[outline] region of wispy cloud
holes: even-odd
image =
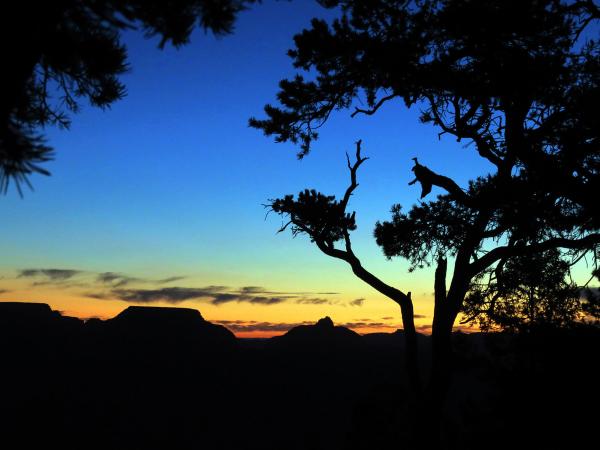
[[[283,296],[272,296],[250,295],[233,291],[224,286],[214,286],[198,287],[168,287],[157,289],[113,289],[108,292],[91,293],[85,294],[89,297],[101,299],[117,299],[132,303],[151,303],[164,302],[172,304],[176,304],[190,300],[203,300],[215,305],[220,305],[233,302],[244,302],[252,304],[269,305],[278,304],[288,300],[289,297]]]
[[[265,288],[257,286],[247,286],[240,288],[240,293],[249,294],[266,293],[266,292]]]
[[[241,297],[237,300],[238,302],[243,301],[250,302],[248,303],[258,304],[271,305],[280,303],[284,302],[288,299],[284,297],[272,297],[257,296],[248,298]]]
[[[138,303],[146,303],[165,302],[173,304],[179,303],[190,299],[209,298],[216,298],[222,295],[227,295],[220,292],[225,287],[219,286],[210,286],[201,288],[183,287],[169,287],[158,289],[115,289],[110,292],[117,298],[124,301]]]
[[[50,281],[64,281],[69,280],[78,275],[85,272],[80,270],[62,269],[50,268],[45,269],[23,269],[18,271],[17,278],[45,278]]]
[[[323,298],[300,298],[295,301],[296,304],[312,305],[335,304],[335,302],[336,301]]]
[[[271,296],[251,295],[235,293],[225,293],[215,296],[209,300],[211,304],[218,305],[233,302],[244,302],[254,304],[269,305],[273,305],[285,302],[289,299],[289,297],[283,296]]]
[[[85,287],[94,289],[101,288],[115,289],[127,286],[144,284],[157,285],[167,284],[184,279],[184,276],[172,276],[167,278],[157,279],[150,279],[130,276],[116,271],[94,272],[83,270],[52,268],[28,268],[17,271],[17,278],[32,279],[32,286],[52,285],[56,285],[62,288],[69,287]],[[104,295],[101,293],[95,293],[94,295]]]
[[[383,329],[388,329],[393,330],[397,329],[397,325],[382,322],[366,320],[361,321],[357,321],[341,323],[337,325],[352,329],[376,328]]]
[[[161,279],[151,279],[128,276],[117,272],[106,272],[98,274],[97,281],[100,283],[112,285],[114,287],[121,287],[133,284],[154,284],[158,285],[167,284],[185,279],[185,276],[173,276]]]
[[[131,277],[115,272],[104,272],[97,276],[96,281],[106,288],[84,294],[90,298],[103,299],[115,299],[133,303],[153,303],[164,302],[172,304],[177,304],[185,301],[194,300],[203,301],[217,306],[230,303],[246,303],[260,305],[275,305],[287,302],[292,302],[305,305],[338,305],[347,306],[336,299],[329,299],[321,297],[309,297],[310,292],[288,292],[272,290],[261,286],[254,285],[237,288],[222,286],[212,286],[200,287],[178,286],[154,288],[145,288],[131,287],[127,285],[147,281]],[[176,281],[185,277],[171,277],[154,281],[154,283],[164,283]],[[327,295],[335,295],[338,293],[330,293]]]
[[[122,287],[130,284],[137,283],[141,283],[148,282],[148,280],[127,276],[119,273],[113,272],[104,272],[97,275],[96,280],[98,283],[110,285],[113,287]]]
[[[344,307],[351,306],[358,307],[362,306],[365,299],[363,298],[356,299],[348,302],[345,302],[338,299],[331,299],[320,297],[301,297],[295,300],[295,304],[310,305],[325,305],[340,306]],[[321,295],[325,295],[322,292]]]
[[[29,268],[20,270],[17,273],[17,279],[26,279],[31,281],[31,286],[56,286],[63,289],[78,286],[82,286],[79,276],[87,274],[82,270],[51,268]]]
[[[171,276],[173,277],[169,277],[162,279],[156,280],[156,283],[159,284],[166,284],[182,280],[188,278],[184,276]]]
[[[294,296],[321,295],[336,295],[340,293],[334,292],[318,292],[292,291],[281,291],[271,290],[267,288],[259,286],[244,286],[237,291],[241,294],[264,294],[277,295]]]
[[[233,303],[244,303],[260,305],[275,305],[287,302],[293,302],[303,305],[316,305],[359,306],[363,299],[356,299],[349,303],[336,299],[326,297],[337,295],[337,292],[324,292],[317,294],[313,292],[281,291],[273,290],[257,285],[250,285],[237,288],[213,285],[203,287],[169,285],[187,277],[179,275],[156,279],[136,277],[117,271],[94,272],[82,270],[51,268],[28,268],[19,271],[17,277],[31,279],[33,286],[52,285],[62,288],[84,288],[83,295],[90,298],[106,300],[119,300],[131,303],[149,304],[162,302],[172,304],[177,304],[187,301],[196,300],[218,305]]]

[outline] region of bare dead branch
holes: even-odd
[[[361,157],[361,150],[362,140],[358,140],[355,144],[356,144],[356,162],[351,166],[350,160],[347,154],[346,155],[347,157],[348,167],[350,171],[351,185],[347,188],[341,203],[344,212],[351,196],[354,190],[358,187],[357,178],[357,171],[361,164],[369,158],[367,157]]]

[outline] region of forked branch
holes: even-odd
[[[357,178],[357,173],[358,169],[362,163],[369,159],[368,157],[361,157],[361,150],[362,140],[359,140],[355,143],[356,147],[356,160],[354,164],[351,164],[349,155],[346,152],[347,164],[349,171],[350,169],[351,184],[347,189],[341,202],[341,206],[345,212],[347,205],[352,194],[354,190],[358,187]]]

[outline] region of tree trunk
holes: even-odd
[[[405,363],[408,379],[411,398],[414,401],[421,397],[422,391],[422,385],[419,367],[418,354],[418,346],[416,330],[414,323],[414,312],[411,299],[410,291],[407,295],[409,301],[401,303],[401,312],[403,320],[405,347]]]
[[[452,351],[451,334],[452,328],[451,321],[446,321],[446,327],[436,327],[432,332],[431,363],[430,375],[426,386],[419,397],[413,409],[414,417],[413,429],[409,448],[429,448],[436,449],[441,447],[442,437],[443,413],[452,377]]]
[[[413,448],[441,448],[443,436],[442,430],[444,409],[451,384],[453,368],[452,361],[452,328],[458,312],[458,307],[463,301],[466,290],[456,288],[465,284],[459,282],[461,277],[456,278],[456,271],[450,291],[447,294],[445,282],[447,267],[447,260],[439,258],[435,275],[435,303],[431,342],[431,369],[429,379],[417,409],[417,422],[413,439]]]
[[[431,371],[429,380],[425,394],[425,402],[426,406],[429,410],[429,415],[431,434],[436,440],[435,444],[439,444],[442,436],[442,427],[443,411],[452,380],[452,330],[453,320],[449,317],[443,317],[432,330],[432,352]]]

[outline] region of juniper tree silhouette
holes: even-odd
[[[560,328],[574,326],[584,319],[586,302],[579,287],[570,278],[570,265],[562,259],[557,248],[546,252],[515,257],[481,273],[473,281],[473,285],[465,300],[463,307],[464,318],[461,323],[475,323],[483,330],[500,329],[515,332],[531,331],[543,327]]]
[[[412,414],[432,446],[439,445],[443,406],[451,381],[452,359],[451,331],[467,295],[484,272],[554,250],[565,261],[574,261],[586,254],[598,259],[600,217],[596,195],[600,186],[600,119],[596,111],[600,94],[600,46],[594,26],[600,18],[600,9],[593,1],[437,0],[410,1],[404,0],[322,0],[321,5],[341,10],[341,17],[330,24],[314,18],[310,27],[295,36],[295,49],[288,51],[296,68],[310,73],[310,80],[300,75],[280,81],[279,106],[266,105],[266,119],[250,118],[250,125],[279,141],[300,144],[299,159],[309,154],[311,143],[334,110],[352,108],[356,99],[364,96],[369,109],[355,108],[351,116],[372,115],[392,99],[402,99],[406,107],[421,109],[421,122],[463,141],[494,167],[494,172],[485,176],[475,176],[465,188],[416,161],[413,171],[422,188],[421,197],[426,197],[434,185],[446,192],[434,200],[413,206],[406,214],[398,204],[393,206],[391,220],[376,223],[374,235],[387,258],[400,257],[410,261],[412,269],[435,264],[435,296],[432,329],[432,368],[426,387],[422,388],[418,370],[412,294],[388,285],[364,267],[352,248],[350,233],[356,226],[353,213],[347,212],[347,200],[357,187],[357,169],[364,161],[360,140],[356,145],[356,163],[348,163],[352,180],[341,201],[314,191],[303,191],[297,198],[291,195],[269,202],[272,210],[286,217],[293,233],[306,233],[324,254],[346,261],[355,275],[400,305],[406,340],[407,365],[415,398]],[[447,259],[453,260],[453,270],[447,287]],[[543,270],[533,258],[528,271]]]
[[[0,86],[0,190],[5,192],[12,180],[21,194],[21,184],[29,185],[28,176],[34,173],[50,174],[42,165],[53,158],[53,151],[46,143],[38,128],[51,125],[67,128],[71,122],[68,113],[77,113],[81,101],[87,101],[93,106],[105,108],[125,95],[125,87],[118,77],[127,70],[127,51],[119,35],[122,30],[141,29],[147,37],[160,35],[160,49],[169,43],[177,47],[188,43],[192,30],[198,26],[219,36],[232,32],[236,15],[255,0],[178,0],[166,2],[158,0],[88,0],[40,1],[24,0],[3,2],[0,8],[0,37],[3,59],[3,80]]]

